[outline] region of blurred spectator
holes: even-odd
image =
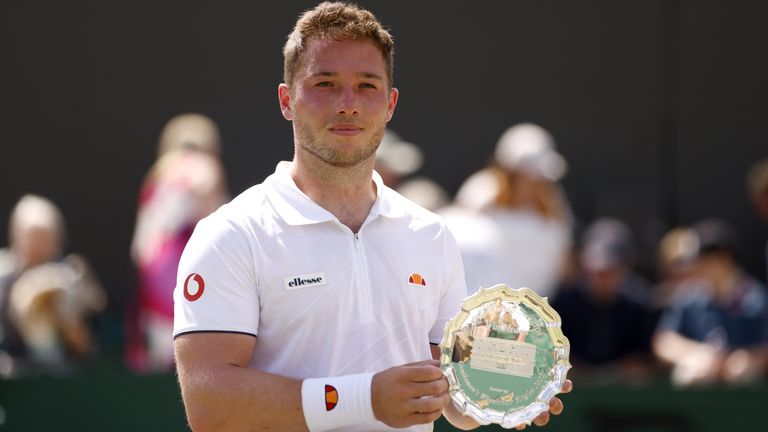
[[[693,276],[694,265],[699,246],[698,236],[693,229],[686,227],[677,227],[666,233],[659,243],[658,247],[657,258],[658,277],[659,281],[653,290],[653,306],[655,310],[661,310],[667,307],[677,294],[678,288]]]
[[[768,224],[768,159],[764,159],[751,167],[747,180],[749,193],[758,215],[764,223]],[[763,276],[765,281],[768,281],[768,241],[766,242],[765,257],[766,272]]]
[[[504,283],[514,288],[526,286],[544,296],[552,295],[570,246],[572,218],[568,202],[558,181],[566,172],[566,161],[556,150],[553,138],[546,130],[534,124],[524,123],[509,128],[501,137],[496,147],[493,164],[469,177],[458,191],[455,204],[441,212],[458,243],[464,260],[468,291],[472,293],[479,288]]]
[[[420,169],[423,164],[424,156],[420,149],[414,144],[402,140],[398,134],[390,129],[387,129],[376,153],[375,169],[380,174],[385,185],[394,189],[403,196],[429,210],[434,211],[448,204],[448,194],[435,182],[425,177],[410,177]]]
[[[635,246],[634,237],[629,227],[623,222],[614,218],[600,218],[588,226],[582,237],[581,265],[589,284],[595,287],[607,286],[616,287],[623,294],[637,303],[650,308],[652,301],[652,294],[651,283],[632,269],[635,263]],[[611,287],[605,289],[611,292]]]
[[[386,129],[381,142],[376,152],[375,161],[375,169],[380,175],[385,185],[393,189],[395,189],[408,177],[420,169],[423,163],[423,153],[416,145],[409,142],[403,141],[397,133],[390,129]]]
[[[127,360],[130,367],[137,372],[171,370],[173,363],[172,330],[173,320],[173,292],[176,282],[176,273],[181,253],[197,222],[225,203],[228,197],[224,171],[219,158],[221,145],[218,127],[211,119],[199,114],[184,114],[173,118],[167,123],[160,137],[158,158],[144,180],[139,197],[137,220],[131,250],[133,260],[139,273],[138,311],[129,311]]]
[[[0,250],[0,352],[4,352],[0,361],[0,375],[12,375],[40,369],[57,372],[65,371],[77,361],[85,358],[95,349],[95,343],[89,320],[92,315],[103,310],[106,304],[105,294],[82,257],[77,255],[63,256],[65,233],[64,221],[60,211],[50,200],[34,195],[25,195],[17,204],[11,213],[9,230],[10,248]]]
[[[575,372],[587,376],[597,375],[618,379],[634,379],[646,377],[653,370],[649,346],[652,327],[652,316],[647,304],[650,284],[632,270],[634,249],[633,238],[627,225],[617,219],[603,218],[593,222],[583,233],[579,258],[582,276],[571,289],[560,291],[551,303],[561,316],[563,329],[571,344],[571,358]]]
[[[731,228],[720,220],[706,220],[694,226],[699,246],[692,278],[681,287],[681,291],[661,317],[654,340],[653,347],[657,356],[672,365],[672,380],[674,384],[682,386],[711,383],[720,381],[729,383],[748,382],[762,373],[768,341],[768,308],[764,286],[744,272],[736,260],[734,253],[734,237]]]
[[[443,188],[433,181],[425,177],[417,177],[404,181],[396,191],[406,198],[433,212],[437,211],[449,204],[449,197],[447,193]]]

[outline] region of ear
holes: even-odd
[[[286,120],[292,121],[293,117],[291,105],[291,96],[289,88],[285,83],[281,83],[278,87],[278,95],[281,112]]]
[[[389,98],[387,122],[392,119],[397,102],[399,97],[399,93],[398,89],[393,87],[390,91]]]

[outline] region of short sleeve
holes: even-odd
[[[656,327],[656,332],[665,331],[673,331],[679,333],[683,333],[685,310],[685,305],[681,302],[674,302],[668,306],[662,313]]]
[[[447,228],[443,225],[444,261],[446,276],[446,282],[444,286],[441,295],[437,317],[435,322],[429,333],[429,341],[433,344],[439,344],[443,336],[445,325],[449,320],[453,319],[460,309],[461,303],[467,292],[463,265],[459,250],[455,239]]]
[[[256,265],[252,246],[256,240],[242,227],[226,218],[220,210],[199,223],[184,250],[179,265],[174,296],[174,337],[184,333],[197,332],[233,332],[251,334],[255,336],[258,332],[259,312],[259,301]]]
[[[752,286],[753,289],[746,295],[743,301],[743,309],[745,313],[745,318],[748,323],[746,327],[745,334],[744,346],[758,346],[768,344],[768,299],[765,293],[765,287],[755,281]]]

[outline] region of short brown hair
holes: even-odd
[[[391,87],[393,82],[393,62],[394,46],[392,37],[371,12],[352,4],[337,2],[323,2],[314,8],[306,11],[299,18],[283,49],[284,59],[284,82],[291,87],[296,72],[301,65],[302,56],[306,49],[308,41],[312,38],[321,38],[327,36],[340,40],[347,39],[369,39],[379,48],[385,61],[387,77]]]

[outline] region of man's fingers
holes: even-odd
[[[540,426],[546,425],[550,419],[550,414],[554,415],[558,415],[562,413],[564,409],[563,402],[559,398],[555,397],[549,401],[549,411],[543,412],[534,419],[533,424]],[[568,379],[564,384],[562,393],[569,393],[572,389],[572,382]],[[527,426],[523,424],[515,427],[516,430],[524,430]]]
[[[569,393],[571,392],[573,388],[573,384],[571,380],[567,378],[563,385],[561,392],[562,393]]]
[[[562,402],[559,398],[555,397],[554,398],[550,400],[549,407],[549,412],[552,414],[557,415],[561,414],[564,408],[564,406]]]
[[[371,385],[372,401],[375,416],[379,420],[393,427],[404,427],[409,425],[430,423],[440,417],[444,408],[451,401],[448,392],[448,383],[441,370],[437,361],[431,360],[417,362],[390,368],[374,375]]]
[[[444,377],[442,371],[438,366],[427,364],[415,365],[404,368],[406,372],[406,379],[411,382],[419,383],[426,382],[430,382],[443,379]]]
[[[535,418],[533,423],[538,426],[542,426],[546,425],[549,421],[550,415],[548,411],[541,414]]]
[[[437,379],[437,380],[426,382],[420,382],[408,384],[405,388],[407,395],[414,398],[417,398],[425,396],[432,397],[439,396],[448,392],[448,383],[446,379]]]
[[[427,365],[432,366],[439,367],[440,363],[439,360],[429,359],[425,359],[427,360],[422,360],[405,364],[402,366],[422,366]]]
[[[412,420],[412,424],[422,424],[431,423],[437,420],[442,414],[442,409],[429,412],[423,413],[425,412],[414,413],[410,416],[409,416]]]
[[[409,406],[411,412],[418,413],[428,413],[436,411],[441,411],[450,401],[450,396],[446,393],[433,397],[426,397],[413,399]]]

